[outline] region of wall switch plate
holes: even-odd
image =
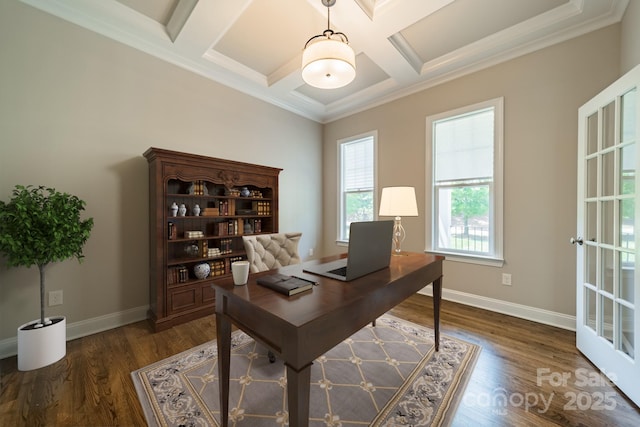
[[[503,273],[502,276],[502,285],[509,286],[511,286],[512,285],[511,274],[505,273]]]
[[[62,290],[58,290],[56,291],[50,291],[49,294],[49,306],[63,305],[63,292]]]

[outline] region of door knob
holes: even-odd
[[[580,237],[579,237],[576,239],[572,237],[570,239],[570,243],[573,244],[583,245],[583,239]]]

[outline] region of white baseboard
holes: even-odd
[[[576,320],[575,316],[568,315],[528,306],[462,292],[448,289],[443,289],[442,298],[446,300],[512,316],[568,330],[575,331],[575,324]],[[432,296],[432,287],[428,286],[418,292],[425,295]]]
[[[523,305],[443,288],[443,299],[516,317],[569,330],[575,331],[575,316],[568,315]],[[67,325],[67,340],[72,340],[146,319],[149,306],[142,306],[131,309],[72,323]],[[17,355],[17,337],[0,340],[0,359]],[[418,292],[432,297],[432,288],[428,286]]]
[[[79,338],[132,323],[146,319],[149,307],[147,306],[142,306],[131,309],[68,324],[67,323],[66,334],[67,341]],[[17,354],[17,335],[16,337],[8,338],[0,341],[0,359],[2,359],[13,356]]]

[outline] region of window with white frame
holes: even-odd
[[[503,228],[502,224],[503,196],[503,98],[488,101],[428,117],[426,121],[427,149],[427,188],[431,194],[427,194],[427,200],[431,200],[431,218],[427,228],[431,235],[427,240],[427,250],[451,255],[456,259],[501,265],[503,256]]]
[[[374,220],[375,211],[376,161],[376,148],[377,132],[371,132],[354,137],[343,139],[338,141],[339,198],[338,203],[338,241],[346,242],[349,238],[349,225],[353,222]]]

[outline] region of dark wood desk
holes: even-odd
[[[231,336],[232,324],[272,349],[286,365],[289,419],[290,427],[308,426],[310,385],[310,368],[314,360],[428,284],[433,283],[435,347],[439,351],[439,317],[442,282],[442,262],[445,257],[418,253],[408,253],[402,256],[392,256],[390,267],[349,282],[343,282],[302,272],[302,264],[280,268],[279,273],[295,275],[317,281],[319,285],[309,291],[288,297],[257,284],[255,280],[262,275],[274,274],[275,270],[251,275],[246,286],[234,286],[230,278],[217,280],[213,285],[216,295],[216,322],[219,365],[220,402],[222,426],[227,427],[228,420]],[[338,257],[333,257],[314,262],[324,262]]]

